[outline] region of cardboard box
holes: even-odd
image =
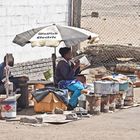
[[[44,99],[39,102],[34,101],[34,111],[37,112],[43,112],[41,113],[46,112],[52,112],[56,107],[62,109],[63,110],[67,110],[67,106],[61,101],[52,93],[50,92]]]

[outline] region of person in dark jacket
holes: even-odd
[[[72,109],[76,107],[78,102],[78,98],[81,94],[81,90],[85,89],[84,88],[84,85],[80,81],[76,79],[77,76],[80,72],[80,64],[79,60],[75,61],[74,63],[71,61],[72,57],[72,53],[71,48],[65,47],[64,48],[60,48],[59,53],[61,54],[62,58],[58,63],[56,69],[55,81],[59,88],[64,88],[68,89],[73,92],[73,93],[69,101],[69,103],[68,107],[70,107]]]
[[[15,77],[11,74],[10,70],[11,69],[9,68],[14,66],[14,58],[12,54],[6,54],[4,58],[4,60],[0,65],[0,94],[6,94],[6,90],[5,86],[7,85],[5,85],[6,79],[5,81],[6,73],[6,69],[8,70],[9,74],[9,82],[12,82],[13,84],[13,90],[15,93],[18,88],[20,91],[16,93],[20,93],[21,95],[17,101],[17,105],[18,109],[21,108],[26,108],[28,105],[28,99],[27,101],[28,96],[28,92],[27,81],[29,80],[28,77],[23,76],[21,77]]]
[[[6,76],[6,67],[7,69],[10,73],[10,67],[13,67],[14,63],[14,58],[12,54],[7,54],[6,56],[5,54],[4,60],[0,65],[0,94],[5,94],[4,80]],[[9,77],[10,79],[11,75],[9,72]],[[6,60],[7,62],[7,67],[6,64]]]

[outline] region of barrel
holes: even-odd
[[[86,99],[88,103],[88,108],[87,108],[89,113],[91,114],[98,115],[100,114],[101,110],[101,96],[97,94],[92,94],[94,95],[86,95]]]
[[[116,105],[116,95],[115,94],[111,94],[109,100],[109,110],[111,111],[115,111]]]
[[[133,85],[129,85],[128,91],[126,91],[126,96],[124,100],[124,105],[127,106],[132,106],[134,103],[134,94]]]
[[[109,111],[109,103],[110,95],[102,95],[101,100],[101,112],[108,113]]]
[[[126,94],[126,92],[118,92],[120,93],[116,94],[116,108],[118,109],[123,107],[124,105],[124,101]]]

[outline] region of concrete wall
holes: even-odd
[[[23,48],[17,45],[12,43],[12,41],[16,34],[23,32],[32,28],[39,27],[50,24],[55,23],[63,25],[68,25],[69,23],[70,8],[70,4],[71,0],[0,0],[0,61],[2,61],[5,54],[8,53],[13,53],[13,54],[15,58],[15,62],[23,62],[31,60],[34,60],[42,58],[46,58],[51,57],[51,53],[53,52],[53,49],[44,47],[42,48],[33,48],[32,49],[30,45],[27,45]]]

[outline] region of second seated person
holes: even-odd
[[[63,48],[61,48],[60,47],[59,52],[62,57],[62,58],[58,63],[56,69],[55,82],[59,88],[66,89],[67,89],[73,92],[73,93],[69,101],[68,108],[68,110],[72,110],[73,109],[77,106],[78,102],[78,98],[81,94],[81,90],[85,89],[84,88],[84,84],[81,82],[76,78],[77,76],[80,72],[80,63],[79,61],[75,61],[73,64],[71,61],[72,57],[72,53],[71,48],[65,47]]]

